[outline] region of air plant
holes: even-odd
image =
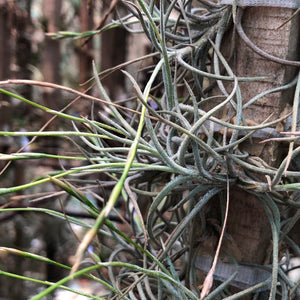
[[[40,299],[58,288],[68,289],[64,284],[78,276],[85,276],[106,287],[103,295],[87,295],[94,299],[113,298],[136,299],[201,299],[228,295],[226,288],[235,277],[230,277],[226,283],[217,287],[212,281],[219,252],[218,248],[213,266],[210,270],[201,291],[196,277],[198,271],[194,263],[197,256],[197,243],[194,230],[196,226],[200,236],[205,234],[207,225],[205,210],[216,196],[228,206],[230,189],[235,186],[253,193],[264,208],[272,230],[273,252],[273,266],[268,279],[248,289],[236,296],[242,298],[245,294],[254,292],[270,283],[273,295],[277,294],[278,274],[283,291],[291,288],[296,295],[296,285],[283,275],[279,267],[278,252],[282,227],[278,205],[285,204],[299,208],[299,170],[292,171],[287,168],[289,161],[299,155],[300,148],[291,147],[288,155],[277,168],[259,164],[240,149],[242,143],[270,128],[287,117],[255,125],[247,125],[243,112],[247,106],[261,98],[261,93],[243,105],[239,83],[259,80],[263,77],[236,77],[222,53],[221,44],[225,31],[232,23],[232,7],[217,4],[211,1],[201,1],[196,5],[191,1],[161,1],[158,8],[153,1],[122,1],[129,14],[98,30],[77,34],[59,32],[55,38],[84,38],[98,34],[113,27],[123,26],[129,29],[133,23],[138,23],[154,49],[156,60],[146,86],[142,88],[133,76],[125,71],[135,93],[134,103],[135,109],[129,109],[125,106],[117,105],[107,94],[101,82],[103,76],[124,66],[119,66],[99,73],[94,65],[94,82],[103,99],[83,94],[64,87],[51,85],[90,100],[102,102],[110,111],[110,115],[101,114],[101,121],[93,114],[91,118],[74,116],[65,111],[55,111],[2,89],[1,92],[69,122],[73,129],[67,131],[1,132],[1,135],[22,136],[50,136],[71,139],[75,149],[81,150],[78,155],[69,155],[28,152],[1,154],[0,160],[8,161],[50,158],[61,160],[80,161],[85,164],[67,169],[63,168],[20,186],[0,188],[1,196],[50,182],[81,203],[95,221],[91,224],[65,213],[43,208],[2,208],[0,212],[15,211],[28,211],[45,213],[81,226],[87,229],[77,249],[73,266],[58,265],[70,269],[70,275],[55,283],[39,282],[49,287],[30,299]],[[100,207],[87,197],[88,191],[79,185],[94,174],[99,175],[102,183],[113,182],[108,199]],[[113,241],[114,248],[104,262],[101,258],[101,248],[97,254],[89,247],[100,234]],[[123,233],[111,219],[112,215],[118,213],[115,207],[119,200],[125,203],[125,211],[119,212],[131,228],[131,234]],[[2,247],[0,251],[23,256],[57,265],[55,261],[19,250]],[[266,91],[263,95],[284,90],[296,85],[295,106],[299,103],[300,76],[291,82],[275,90]],[[217,113],[229,105],[234,111],[235,123],[217,117]],[[48,86],[51,84],[30,81],[10,80],[4,84],[32,84]],[[82,260],[88,256],[92,257],[93,266],[81,269]],[[208,110],[203,107],[213,99],[219,99],[218,103]],[[97,276],[89,272],[104,268],[108,271],[105,276],[99,271]],[[213,97],[209,91],[217,86],[220,94]],[[228,214],[224,214],[220,247]],[[266,183],[260,180],[262,175],[273,179]],[[162,84],[155,88],[154,83],[157,78],[161,79]],[[297,143],[298,139],[292,134],[290,143]],[[154,91],[159,88],[161,97],[154,96]],[[15,277],[15,275],[3,272],[5,276]],[[293,113],[293,121],[297,120],[297,113]],[[34,280],[20,275],[22,280]],[[71,184],[81,177],[78,184]],[[179,95],[179,88],[185,91]],[[284,174],[287,181],[281,181]],[[220,66],[225,70],[221,75]]]

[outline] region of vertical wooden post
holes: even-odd
[[[246,34],[253,43],[271,55],[284,59],[295,60],[299,59],[299,18],[295,18],[283,26],[279,27],[293,14],[293,9],[273,7],[250,7],[245,9],[242,21],[242,25]],[[231,203],[228,221],[228,231],[239,246],[242,256],[242,260],[261,264],[266,259],[267,251],[270,241],[270,227],[263,209],[254,196],[242,190],[235,190],[231,196]],[[296,68],[282,65],[271,61],[257,54],[247,46],[241,38],[237,36],[234,47],[234,59],[231,63],[236,76],[266,76],[266,80],[250,83],[240,83],[244,104],[259,93],[282,85],[290,81],[295,74]],[[245,118],[260,124],[267,119],[273,120],[278,118],[286,105],[291,103],[293,99],[289,91],[284,93],[275,93],[267,95],[254,103],[243,111]],[[281,162],[283,153],[282,147],[278,147],[278,142],[259,144],[260,140],[253,139],[242,146],[252,156],[260,157],[271,166],[275,167]],[[266,182],[266,178],[261,177],[262,181]]]

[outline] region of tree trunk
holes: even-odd
[[[11,25],[12,15],[8,5],[6,1],[2,1],[0,5],[0,45],[1,43],[0,52],[0,80],[6,80],[10,77],[11,41]],[[11,129],[11,105],[9,97],[1,93],[0,96],[0,131],[7,131]],[[0,282],[1,292],[3,297],[11,297],[15,296],[13,286],[16,283],[4,276],[0,276]],[[7,257],[2,261],[0,258],[0,268],[6,271],[11,272],[15,272],[16,270],[14,261],[10,261],[11,257]],[[1,135],[0,140],[0,153],[7,153],[12,141],[10,138]],[[8,238],[6,230],[7,223],[1,226],[0,236],[3,243],[10,243],[10,235]],[[5,164],[5,163],[0,163],[1,171]],[[7,260],[11,262],[11,264],[7,264]]]
[[[78,41],[77,47],[75,49],[76,54],[79,61],[79,89],[83,92],[89,87],[83,84],[90,79],[93,75],[92,71],[93,51],[93,42],[95,37],[92,38],[84,39]],[[93,17],[94,11],[94,7],[90,7],[91,1],[85,0],[80,2],[80,9],[79,13],[80,23],[80,32],[90,31],[94,29],[94,22]],[[83,115],[89,115],[91,110],[90,106],[90,102],[86,101],[77,101],[76,108],[78,112]],[[91,94],[92,90],[90,90],[86,93]]]
[[[61,63],[60,42],[46,35],[45,38],[42,51],[42,70],[44,81],[54,83],[60,84],[61,80],[60,63]],[[54,0],[52,1],[43,1],[43,12],[45,28],[45,33],[53,33],[59,31],[59,27],[61,15],[62,0]],[[46,106],[55,109],[59,109],[60,105],[60,92],[56,90],[45,88],[43,92],[43,100]]]
[[[42,52],[42,72],[45,82],[49,82],[59,84],[61,84],[61,75],[60,68],[61,60],[60,41],[52,38],[52,37],[45,35]],[[62,0],[54,0],[52,1],[43,1],[43,8],[42,6],[44,21],[45,33],[53,33],[59,31],[59,25],[61,21],[61,12]],[[62,107],[61,102],[61,94],[60,90],[48,88],[44,87],[42,92],[43,104],[49,108],[59,111]],[[57,139],[49,137],[41,139],[46,152],[56,154],[57,144]],[[44,112],[44,122],[49,121],[52,115]],[[55,130],[55,126],[53,122],[48,125],[48,130]]]
[[[126,61],[127,41],[127,36],[128,34],[126,30],[121,28],[118,28],[103,32],[101,36],[101,71],[115,66],[122,63]],[[120,71],[116,71],[110,75],[110,76],[103,80],[103,84],[111,98],[115,100],[121,96],[124,91],[125,85],[124,75]],[[103,2],[103,10],[104,12],[108,10],[111,1],[105,0]],[[111,16],[107,20],[107,24],[112,20]]]
[[[12,15],[9,10],[9,5],[5,3],[0,5],[0,41],[1,45],[0,50],[0,80],[4,80],[8,79],[10,75],[11,41],[11,21]],[[7,96],[3,94],[0,94],[0,103],[1,107],[0,112],[0,130],[8,130],[10,127],[10,122],[11,112],[9,100]],[[7,140],[9,140],[2,136],[0,142],[1,152],[10,145],[7,145]]]
[[[78,48],[79,54],[79,81],[81,85],[83,83],[92,77],[92,63],[93,57],[92,53],[93,49],[93,40],[89,39],[88,41],[83,41],[83,45]],[[89,0],[84,0],[80,2],[80,22],[81,32],[86,32],[84,31],[92,30],[94,26],[93,17],[93,8],[88,7]]]
[[[31,8],[31,0],[26,0],[26,8],[24,9],[18,8],[15,25],[16,27],[16,61],[18,68],[18,70],[15,76],[17,78],[27,79],[31,79],[31,71],[29,66],[32,61],[31,43],[32,25],[30,12]],[[25,85],[21,87],[20,94],[21,92],[22,96],[28,99],[31,99],[32,87],[29,85]]]
[[[242,260],[260,264],[264,262],[270,263],[268,250],[271,243],[270,225],[261,205],[253,195],[241,190],[235,190],[231,195],[231,201],[228,222],[228,231],[239,246],[242,256]],[[242,25],[246,34],[255,45],[272,55],[285,59],[294,60],[299,59],[299,19],[295,18],[277,30],[293,13],[293,9],[283,8],[261,7],[246,8],[242,20]],[[234,59],[232,63],[233,72],[238,76],[267,76],[266,80],[250,83],[240,83],[243,99],[243,104],[259,93],[282,85],[290,81],[295,75],[296,69],[273,62],[253,52],[240,37],[236,37],[234,48]],[[260,99],[243,111],[245,118],[259,124],[269,118],[270,121],[279,118],[286,105],[293,103],[292,90],[286,92],[270,94]],[[282,146],[278,147],[278,142],[272,142],[259,144],[260,140],[253,139],[251,144],[249,141],[242,146],[250,155],[259,157],[271,166],[277,167],[285,154]],[[267,182],[266,178],[261,177],[262,181]]]
[[[0,5],[0,80],[7,80],[12,76],[10,70],[12,59],[12,48],[13,41],[17,43],[16,51],[17,63],[21,70],[24,64],[19,64],[22,58],[21,55],[25,53],[24,48],[18,52],[20,45],[21,47],[20,38],[21,34],[24,33],[25,27],[22,27],[22,31],[19,31],[19,23],[22,19],[24,11],[20,9],[14,4],[6,3],[8,1],[2,1]],[[22,222],[22,217],[20,217],[1,225],[2,229],[0,235],[2,238],[2,245],[11,243],[18,249],[26,248],[25,244],[23,231],[24,227],[20,226]],[[1,276],[0,281],[1,292],[3,297],[7,297],[11,299],[21,300],[24,299],[24,282],[21,281],[16,284],[14,280]],[[12,102],[10,98],[4,94],[0,94],[0,131],[8,131],[12,130]],[[14,257],[16,258],[4,266],[1,263],[0,268],[16,274],[23,275],[24,271],[24,260],[20,257]],[[21,164],[17,163],[11,168],[12,172],[8,174],[10,180],[17,185],[24,183],[24,167],[20,168]],[[14,143],[10,137],[0,136],[0,153],[7,153]],[[11,231],[8,236],[6,229],[13,226],[13,235]],[[13,29],[16,29],[16,42],[12,37]],[[0,165],[1,170],[4,164]],[[17,24],[13,24],[15,20]],[[12,258],[6,258],[9,260]]]

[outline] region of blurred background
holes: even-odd
[[[99,70],[104,70],[144,54],[147,49],[147,44],[144,38],[139,37],[139,43],[135,43],[124,29],[113,29],[88,39],[61,39],[53,38],[52,34],[58,32],[83,32],[101,28],[123,13],[121,7],[116,8],[117,1],[103,0],[99,1],[85,0],[71,0],[67,1],[57,0],[46,1],[36,0],[22,0],[18,1],[0,0],[0,81],[11,79],[26,79],[53,83],[66,86],[92,95],[97,92],[89,88],[89,83],[85,84],[92,76],[92,60]],[[28,213],[18,214],[13,212],[0,214],[0,246],[16,248],[46,256],[62,263],[71,264],[71,257],[77,244],[71,230],[54,218],[44,215],[39,216]],[[36,131],[42,128],[52,116],[21,101],[0,94],[0,131]],[[29,162],[16,161],[7,165],[5,161],[0,161],[0,188],[23,184],[57,168],[57,160],[44,159]],[[29,276],[42,280],[56,281],[67,274],[50,265],[36,264],[28,260],[0,252],[0,269],[7,272]],[[54,89],[30,85],[10,85],[0,86],[34,102],[59,111],[75,99],[74,95]],[[0,299],[23,300],[38,292],[39,285],[0,275]],[[102,81],[111,98],[120,102],[128,96],[128,85],[120,71],[113,73]],[[37,139],[30,147],[33,151],[57,154],[58,148],[67,150],[69,146],[62,140],[49,137]],[[0,136],[0,153],[15,153],[30,140],[25,137],[15,138]],[[0,208],[30,206],[22,190],[16,196],[0,196]],[[68,109],[74,116],[81,115],[86,116],[90,114],[91,106],[89,101],[81,99]],[[44,194],[55,192],[55,187],[50,184],[31,191],[37,195],[41,193],[43,204],[55,208],[54,199],[50,197],[47,201],[43,198]],[[56,130],[64,126],[63,121],[56,119],[47,125],[47,130]],[[140,63],[129,66],[131,74],[140,67]],[[60,299],[68,299],[65,294],[61,294]],[[89,289],[88,283],[84,281],[84,285]],[[96,104],[96,110],[101,107]],[[37,201],[34,205],[41,205]],[[30,150],[26,147],[23,151]]]

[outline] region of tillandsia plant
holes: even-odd
[[[154,61],[148,81],[143,88],[130,73],[122,72],[130,80],[135,96],[130,101],[134,108],[117,104],[107,94],[101,82],[102,77],[124,67],[131,62],[98,73],[97,66],[93,65],[95,85],[103,98],[98,98],[63,87],[47,83],[19,80],[0,81],[0,85],[29,84],[62,89],[91,101],[100,102],[109,109],[109,115],[103,112],[92,113],[90,118],[73,116],[67,110],[55,111],[1,88],[2,93],[69,122],[73,129],[67,131],[1,132],[2,136],[32,136],[36,139],[42,136],[52,136],[68,139],[79,153],[75,155],[28,152],[1,154],[0,161],[28,160],[49,158],[61,161],[79,161],[83,164],[66,168],[62,162],[61,168],[23,185],[0,188],[0,194],[8,198],[17,191],[26,190],[29,195],[32,188],[50,182],[81,203],[92,218],[92,223],[71,215],[64,208],[60,211],[33,206],[1,208],[0,213],[27,211],[46,214],[86,228],[86,232],[79,243],[72,266],[61,264],[42,256],[12,248],[1,247],[0,252],[23,256],[70,270],[70,275],[54,283],[1,271],[2,275],[37,282],[47,287],[30,299],[42,299],[59,287],[95,299],[210,299],[240,299],[246,295],[267,290],[272,300],[280,293],[284,300],[299,294],[299,283],[292,282],[279,265],[279,251],[284,240],[296,257],[300,255],[299,246],[288,237],[289,231],[299,219],[300,188],[299,179],[299,133],[297,129],[300,83],[299,75],[291,82],[258,94],[244,104],[240,84],[263,80],[265,77],[237,77],[222,52],[222,39],[234,22],[238,26],[240,21],[236,6],[229,6],[206,0],[192,1],[147,1],[119,1],[129,14],[97,30],[81,33],[60,32],[51,34],[57,38],[86,38],[112,28],[123,27],[133,32],[132,24],[139,24],[141,29],[137,34],[143,33],[152,44]],[[255,265],[258,278],[246,281],[239,275],[239,258],[227,256],[233,267],[231,274],[221,274],[217,262],[226,223],[231,190],[237,188],[255,196],[267,216],[272,236],[272,253],[271,266]],[[268,94],[283,91],[295,87],[293,110],[274,120],[249,126],[244,114],[246,108]],[[264,138],[266,131],[272,139],[284,140],[290,144],[289,151],[277,167],[270,166],[260,158],[249,155],[241,146],[253,138]],[[106,288],[102,295],[86,294],[64,285],[78,276],[84,276]],[[211,249],[212,267],[196,264],[213,227],[219,229],[218,246]],[[287,118],[291,119],[291,133],[285,137],[279,135],[273,127]],[[209,211],[216,208],[216,198],[220,203],[221,226],[212,222]],[[90,188],[92,176],[96,176],[92,184],[109,191],[109,196],[104,200]],[[282,207],[292,208],[297,211],[292,217],[282,220]],[[230,119],[221,117],[221,112],[230,108]],[[83,263],[89,257],[92,265],[86,268]],[[115,206],[123,202],[123,210],[118,212]],[[89,247],[99,238],[101,246]],[[120,223],[131,229],[126,232],[120,228]],[[229,286],[241,288],[237,294]],[[251,272],[244,266],[240,266],[240,271]],[[103,253],[105,244],[111,251]],[[291,161],[297,167],[289,168]],[[93,197],[102,201],[94,201]]]

